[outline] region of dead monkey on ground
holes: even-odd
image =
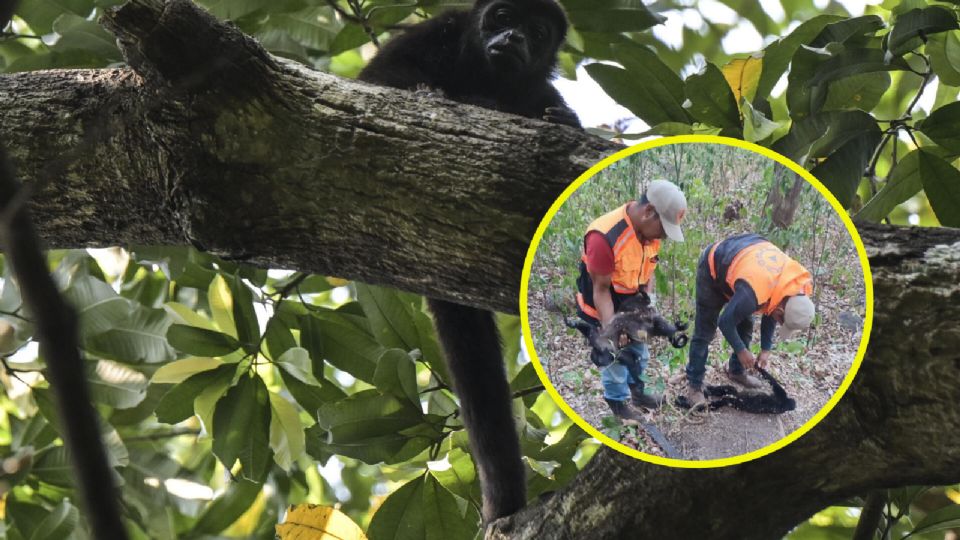
[[[557,53],[566,36],[567,24],[565,14],[553,0],[478,0],[469,11],[450,11],[413,26],[387,43],[360,74],[359,80],[404,89],[430,88],[450,99],[509,113],[579,127],[579,121],[550,82],[556,66]],[[432,298],[429,303],[446,356],[482,486],[484,523],[513,513],[525,505],[525,472],[511,409],[511,396],[493,313]]]
[[[796,405],[795,400],[789,397],[781,384],[763,368],[755,367],[756,370],[771,387],[773,393],[769,394],[750,392],[741,392],[731,385],[704,385],[704,394],[708,398],[707,405],[712,411],[725,406],[729,406],[746,412],[758,414],[781,414],[795,409]],[[677,405],[683,408],[691,408],[686,396],[677,396]]]

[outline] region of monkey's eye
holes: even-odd
[[[504,25],[508,25],[512,23],[513,19],[511,11],[505,8],[502,8],[497,10],[494,14],[494,20],[499,24]]]

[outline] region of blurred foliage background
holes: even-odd
[[[273,538],[273,525],[287,503],[337,503],[376,538],[419,538],[443,516],[443,537],[472,538],[478,529],[476,480],[422,299],[402,293],[318,277],[251,269],[189,250],[132,247],[127,251],[51,253],[49,262],[65,294],[83,315],[82,345],[131,530],[137,538]],[[589,128],[601,135],[630,141],[649,136],[685,133],[717,133],[768,145],[812,170],[859,220],[960,226],[960,103],[960,38],[956,2],[887,0],[877,5],[814,0],[688,2],[661,0],[646,5],[634,0],[562,0],[573,27],[560,59],[559,72],[565,79],[589,74],[628,114]],[[3,536],[9,538],[84,538],[88,528],[72,503],[76,499],[28,314],[22,311],[16,284],[5,275],[0,303],[4,391],[1,416]],[[271,52],[341,76],[354,76],[392,32],[448,7],[464,7],[468,2],[364,0],[203,0],[198,3],[257,38]],[[123,61],[113,39],[96,21],[116,0],[21,0],[11,23],[0,30],[0,72],[119,66]],[[503,317],[505,357],[523,406],[521,425],[531,496],[564,485],[597,448],[538,391],[532,369],[517,360],[518,321]],[[957,525],[956,487],[884,493],[886,537]],[[812,538],[847,537],[854,529],[858,500],[849,507],[825,510],[794,533]],[[419,496],[430,513],[417,513],[399,502]],[[233,403],[257,403],[231,415]],[[399,520],[414,525],[397,531]]]

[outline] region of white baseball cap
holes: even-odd
[[[668,238],[675,241],[681,242],[685,239],[679,225],[687,208],[687,204],[684,194],[676,185],[669,181],[661,179],[652,180],[646,191],[646,198],[655,208],[660,217],[661,224]]]
[[[809,327],[814,318],[815,312],[815,307],[812,301],[808,296],[802,295],[789,297],[784,308],[784,322],[779,328],[778,335],[778,339],[782,340],[789,339],[799,332]]]

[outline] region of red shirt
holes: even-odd
[[[589,273],[600,275],[609,275],[613,273],[615,267],[613,251],[602,233],[598,231],[589,231],[585,238],[585,244],[586,266]]]

